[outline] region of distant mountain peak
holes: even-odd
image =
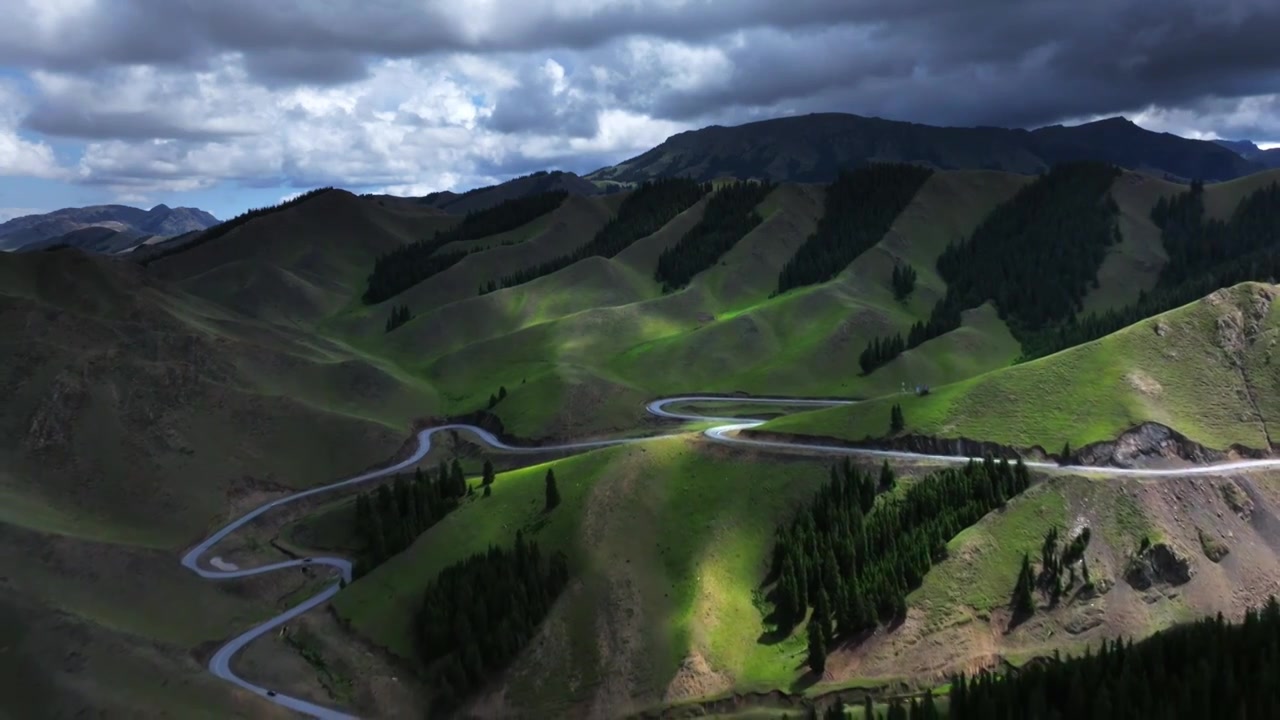
[[[13,250],[40,247],[51,242],[63,242],[95,252],[115,252],[147,237],[171,237],[193,231],[206,229],[218,223],[218,219],[205,211],[194,208],[171,208],[164,204],[159,204],[148,210],[122,205],[103,205],[75,208],[64,208],[52,212],[15,218],[0,225],[0,250]],[[89,228],[99,228],[118,237],[110,237],[98,232],[76,232]]]
[[[1101,119],[1086,124],[1086,125],[1103,126],[1139,127],[1136,123],[1124,116],[1114,116]]]

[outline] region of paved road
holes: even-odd
[[[492,448],[505,452],[523,454],[584,450],[614,445],[654,441],[670,435],[602,440],[533,447],[508,445],[487,431],[471,425],[453,424],[426,429],[417,434],[418,446],[408,458],[396,464],[324,486],[303,491],[268,502],[223,527],[184,555],[181,564],[207,579],[220,580],[246,577],[294,567],[323,565],[334,568],[345,581],[351,581],[351,562],[337,557],[314,557],[281,562],[249,569],[221,570],[201,566],[201,560],[216,544],[252,520],[277,507],[332,490],[368,482],[413,467],[430,451],[433,435],[448,430],[467,431]],[[737,434],[765,423],[762,419],[710,416],[666,409],[670,406],[695,402],[731,402],[735,404],[763,404],[804,408],[830,407],[854,404],[848,400],[710,396],[692,395],[655,400],[647,404],[646,411],[655,416],[670,419],[722,423],[704,431],[705,438],[716,443],[793,452],[816,452],[962,464],[970,461],[968,457],[937,455],[746,438]],[[324,720],[352,720],[352,715],[258,686],[234,674],[230,661],[246,644],[327,601],[340,590],[338,581],[319,594],[230,640],[215,653],[208,666],[213,674],[284,707]],[[1092,466],[1060,466],[1055,463],[1027,462],[1028,467],[1039,470],[1090,473],[1096,475],[1157,477],[1218,474],[1280,467],[1280,459],[1264,459],[1166,469],[1145,469]]]

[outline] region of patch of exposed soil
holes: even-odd
[[[1159,382],[1146,373],[1141,370],[1136,369],[1125,375],[1126,381],[1136,390],[1149,397],[1154,397],[1160,395],[1163,389]]]
[[[688,699],[714,696],[731,689],[733,682],[731,677],[710,667],[701,653],[695,651],[685,658],[676,674],[668,685],[663,697],[664,702],[674,702]]]

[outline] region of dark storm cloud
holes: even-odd
[[[734,69],[732,78],[721,86],[662,96],[654,107],[661,116],[679,119],[732,116],[741,108],[786,106],[797,111],[838,110],[934,123],[1016,125],[1038,125],[1066,117],[1126,110],[1151,104],[1184,105],[1205,97],[1237,97],[1280,91],[1280,3],[1249,3],[1208,9],[1197,3],[1032,2],[1002,7],[977,5],[860,28],[836,27],[814,32],[756,31],[743,46],[727,50]]]
[[[365,77],[365,58],[412,56],[453,51],[502,52],[557,48],[609,64],[621,37],[648,36],[720,46],[732,61],[732,76],[722,85],[681,90],[653,89],[655,78],[632,72],[633,87],[615,88],[614,96],[624,106],[665,118],[696,122],[711,117],[733,123],[753,109],[838,110],[935,123],[1033,125],[1069,116],[1120,111],[1150,104],[1185,105],[1207,97],[1234,97],[1280,90],[1280,3],[1273,0],[998,0],[739,0],[648,3],[598,0],[554,4],[524,0],[498,3],[275,0],[101,0],[92,16],[79,18],[56,36],[24,30],[21,19],[0,29],[0,62],[78,70],[114,63],[144,63],[199,67],[220,51],[240,53],[250,74],[266,84],[340,84]],[[540,84],[524,82],[500,101],[489,125],[503,132],[559,128],[574,135],[592,130],[591,103],[567,109]],[[630,68],[611,66],[626,77]]]
[[[23,121],[22,128],[51,136],[96,140],[110,139],[133,140],[168,139],[201,141],[224,140],[239,134],[175,123],[160,113],[139,111],[121,112],[90,110],[58,104],[40,104]]]
[[[315,51],[284,48],[245,53],[245,68],[267,86],[298,84],[330,85],[353,82],[368,76],[368,66],[365,58],[354,53]]]
[[[550,47],[588,49],[624,35],[644,34],[691,40],[705,39],[740,28],[766,26],[787,28],[928,14],[935,0],[910,0],[861,2],[845,0],[736,0],[721,2],[690,0],[686,3],[583,0],[577,3],[556,3],[522,0],[506,3],[467,3],[454,0],[331,0],[322,4],[305,0],[219,0],[102,0],[87,14],[69,19],[60,38],[27,31],[19,21],[0,35],[0,62],[82,70],[103,63],[188,63],[214,50],[253,51],[277,48],[320,50],[390,56],[407,56],[449,51],[529,50]]]

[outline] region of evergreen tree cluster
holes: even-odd
[[[447,514],[468,491],[464,473],[456,458],[449,469],[442,461],[434,477],[418,468],[411,479],[405,475],[397,475],[391,484],[383,484],[373,491],[362,493],[356,497],[355,529],[364,551],[354,564],[353,576],[360,577],[411,545],[415,539]]]
[[[917,272],[914,267],[908,264],[895,264],[892,273],[891,282],[895,299],[901,301],[908,297],[914,289],[917,279]]]
[[[900,404],[894,404],[891,409],[890,430],[891,435],[902,431],[905,427],[905,418]]]
[[[1227,623],[1221,615],[1162,631],[1140,642],[1104,641],[1098,649],[1070,659],[1031,663],[1002,677],[985,671],[973,677],[957,675],[950,685],[948,710],[951,720],[987,720],[994,717],[1039,720],[1158,718],[1172,720],[1215,718],[1280,718],[1280,685],[1274,681],[1280,669],[1280,605],[1273,597],[1262,610],[1249,610],[1241,623]]]
[[[1085,553],[1091,538],[1091,531],[1087,526],[1066,544],[1061,546],[1059,529],[1055,526],[1048,530],[1042,542],[1040,572],[1036,573],[1028,555],[1024,554],[1013,597],[1013,608],[1019,616],[1031,615],[1035,609],[1034,593],[1038,589],[1044,590],[1049,596],[1051,605],[1056,605],[1065,591],[1075,586],[1077,578],[1075,566],[1080,565],[1085,587],[1091,584]]]
[[[144,266],[154,261],[192,248],[222,237],[249,221],[293,207],[335,189],[327,186],[307,191],[297,196],[274,205],[251,209],[232,218],[209,228],[189,242],[173,247],[156,250],[141,256],[140,263]]]
[[[434,275],[444,271],[463,259],[468,253],[462,250],[443,254],[436,254],[440,248],[451,242],[477,239],[513,230],[555,209],[567,198],[567,191],[559,190],[506,200],[490,208],[470,212],[456,225],[446,230],[437,231],[433,237],[404,245],[378,257],[368,278],[363,300],[366,304],[374,304],[388,299]]]
[[[636,241],[656,232],[679,214],[693,205],[712,188],[709,184],[696,182],[687,178],[674,177],[648,181],[642,184],[622,201],[617,213],[589,242],[572,252],[536,265],[503,276],[498,283],[490,282],[480,289],[490,293],[498,287],[507,288],[522,284],[557,271],[589,257],[600,256],[612,258]]]
[[[426,590],[417,617],[419,655],[428,668],[437,706],[442,712],[456,707],[461,701],[507,667],[533,637],[537,628],[569,581],[567,557],[559,551],[544,559],[536,542],[526,542],[519,531],[512,549],[494,547],[445,568]]]
[[[755,209],[777,185],[769,182],[738,181],[720,188],[709,198],[703,218],[674,245],[660,254],[654,278],[663,285],[664,293],[684,287],[699,273],[711,267],[740,240],[763,221]]]
[[[915,322],[903,344],[899,335],[879,342],[880,352],[868,352],[869,373],[901,352],[960,327],[962,312],[991,300],[1015,337],[1026,345],[1037,331],[1070,320],[1081,307],[1086,292],[1096,284],[1097,272],[1110,245],[1119,242],[1118,208],[1108,190],[1120,171],[1112,165],[1090,162],[1058,164],[990,213],[969,238],[950,245],[938,259],[937,270],[948,285],[947,294],[937,302],[927,322]]]
[[[1280,277],[1280,185],[1273,183],[1245,198],[1227,223],[1205,217],[1203,202],[1203,186],[1196,182],[1190,190],[1168,201],[1158,200],[1151,217],[1162,230],[1162,239],[1169,259],[1154,290],[1140,295],[1137,301],[1121,309],[1072,318],[1066,323],[1023,340],[1023,361],[1040,357],[1099,338],[1150,317],[1195,301],[1219,289],[1247,281],[1273,281]]]
[[[1162,229],[1162,241],[1169,260],[1161,272],[1160,286],[1174,287],[1214,267],[1262,249],[1276,245],[1280,238],[1280,184],[1274,182],[1253,192],[1241,202],[1227,221],[1207,217],[1205,213],[1203,184],[1193,183],[1190,190],[1167,201],[1163,197],[1158,200],[1151,213],[1152,220]]]
[[[929,169],[916,165],[892,163],[874,163],[846,172],[842,172],[826,191],[823,214],[815,231],[787,262],[780,273],[776,293],[781,294],[793,288],[825,282],[839,274],[858,256],[879,242],[894,221],[933,172]]]
[[[412,317],[409,309],[407,305],[402,304],[393,307],[390,316],[385,324],[385,332],[389,332],[409,321]]]
[[[907,347],[900,333],[886,338],[874,337],[859,356],[859,364],[864,375],[869,374],[879,367],[901,354]]]
[[[946,542],[989,512],[1030,486],[1030,474],[1020,458],[1015,465],[990,458],[930,474],[903,491],[877,500],[877,491],[892,488],[895,474],[885,462],[878,476],[859,470],[849,460],[831,469],[831,478],[806,507],[777,529],[770,574],[773,581],[774,618],[780,630],[788,631],[802,621],[810,608],[810,668],[820,673],[826,651],[838,636],[851,636],[906,613],[906,594],[918,586],[930,566],[944,556]]]

